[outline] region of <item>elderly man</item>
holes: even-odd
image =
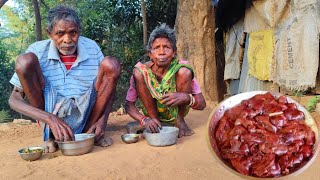
[[[206,103],[199,86],[193,75],[193,71],[188,62],[182,59],[178,60],[176,56],[176,38],[174,30],[170,28],[167,25],[163,24],[162,25],[153,30],[150,36],[147,47],[148,55],[152,60],[144,64],[140,63],[135,65],[133,76],[130,81],[130,87],[127,94],[126,101],[126,110],[131,117],[140,122],[140,126],[137,127],[133,122],[127,126],[129,132],[140,130],[142,128],[146,128],[152,132],[158,132],[158,129],[164,125],[175,126],[179,128],[179,137],[192,135],[193,131],[189,128],[184,119],[190,107],[197,110],[201,110],[206,107]],[[143,104],[143,111],[144,115],[139,112],[135,106],[138,97],[140,98]]]
[[[20,55],[16,61],[15,73],[9,82],[15,86],[9,99],[9,103],[12,109],[41,122],[44,129],[44,144],[47,152],[53,152],[57,149],[54,141],[67,141],[74,140],[74,134],[84,132],[95,133],[96,137],[95,141],[97,145],[104,146],[108,146],[112,144],[112,139],[104,137],[105,128],[114,99],[116,85],[121,72],[121,67],[119,63],[115,58],[109,57],[104,57],[99,47],[93,40],[80,36],[81,32],[80,20],[77,14],[73,9],[62,6],[57,6],[49,11],[47,31],[50,39],[37,42],[29,46],[25,54]]]

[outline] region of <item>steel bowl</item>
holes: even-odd
[[[248,99],[258,94],[264,94],[269,91],[250,91],[252,92],[247,92],[235,95],[223,101],[214,109],[209,117],[207,126],[208,130],[208,142],[209,148],[217,162],[221,165],[227,170],[232,173],[246,179],[250,178],[251,179],[263,179],[255,177],[243,175],[232,168],[229,163],[222,159],[220,152],[217,146],[215,137],[214,133],[217,125],[222,116],[224,115],[225,111],[241,103],[241,101]],[[312,118],[311,114],[301,105],[288,96],[287,98],[288,102],[296,104],[299,110],[303,112],[305,116],[305,123],[314,131],[316,140],[313,149],[313,156],[308,161],[301,165],[299,169],[294,170],[287,175],[285,177],[290,177],[295,176],[302,172],[313,163],[317,156],[319,151],[319,126],[316,121]],[[275,92],[270,92],[276,99],[283,94]],[[285,176],[280,176],[281,178]]]
[[[163,126],[159,133],[152,133],[146,129],[144,130],[143,134],[148,144],[152,146],[167,146],[172,145],[176,143],[178,137],[179,129],[175,127],[165,126]]]
[[[91,134],[84,133],[80,134],[75,134],[75,141],[59,142],[57,141],[59,148],[61,151],[63,155],[70,156],[75,156],[85,154],[90,152],[93,148],[94,144],[95,134]]]
[[[20,153],[21,158],[27,161],[33,161],[37,160],[41,157],[43,152],[44,152],[45,149],[42,147],[26,147],[28,148],[23,148],[19,150],[18,151],[19,155]]]
[[[134,143],[138,142],[139,138],[139,134],[122,134],[121,137],[122,141],[128,144]]]

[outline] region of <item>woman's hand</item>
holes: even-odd
[[[153,119],[149,117],[148,117],[144,119],[143,122],[144,127],[148,130],[153,133],[157,133],[160,131],[158,130],[162,128],[160,121],[157,119]]]
[[[178,92],[174,92],[172,93],[168,93],[164,95],[163,96],[161,102],[162,103],[169,107],[174,106],[184,105],[188,105],[190,102],[190,96],[186,93]]]

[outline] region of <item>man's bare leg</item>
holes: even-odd
[[[189,94],[191,93],[192,72],[188,69],[184,67],[183,67],[181,68],[180,68],[176,75],[177,91],[178,92],[183,92]],[[179,106],[178,107],[178,116],[176,121],[176,125],[179,129],[179,134],[178,136],[179,138],[185,136],[191,136],[194,132],[189,128],[184,119],[185,112],[186,108],[186,105],[181,105]]]
[[[96,101],[85,128],[85,132],[96,133],[96,145],[103,146],[108,146],[112,144],[112,139],[104,137],[105,129],[109,115],[109,114],[112,109],[112,105],[113,105],[116,88],[117,83],[120,76],[121,70],[121,66],[119,62],[115,58],[111,57],[105,57],[101,63],[97,78],[95,85],[95,89],[97,92]]]
[[[17,58],[16,63],[15,69],[21,83],[23,90],[23,91],[17,88],[14,89],[14,91],[21,93],[22,97],[26,96],[27,99],[30,104],[34,107],[44,110],[44,99],[42,90],[44,89],[45,83],[45,82],[42,75],[39,63],[37,56],[32,53],[27,53],[22,55],[21,55]],[[52,140],[54,139],[48,139],[50,140],[44,142],[42,146],[44,147],[46,152],[55,152],[57,147],[57,144]]]
[[[103,147],[105,147],[109,146],[113,144],[113,142],[112,138],[109,137],[105,137],[105,127],[106,127],[109,116],[110,111],[111,113],[113,102],[114,104],[115,96],[115,91],[111,96],[111,100],[108,102],[107,107],[105,111],[104,116],[107,119],[103,122],[105,122],[104,128],[102,129],[101,130],[102,134],[100,138],[95,142],[95,145]]]

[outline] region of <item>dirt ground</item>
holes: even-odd
[[[229,172],[214,159],[207,142],[207,122],[211,111],[209,109],[202,111],[193,111],[185,118],[195,133],[193,136],[178,139],[177,144],[166,147],[153,147],[148,145],[146,140],[142,139],[137,143],[133,144],[126,144],[122,142],[120,138],[121,134],[126,132],[125,125],[130,119],[128,115],[118,116],[111,116],[110,118],[106,135],[113,137],[114,143],[112,146],[105,148],[95,146],[92,152],[79,156],[63,156],[60,151],[50,154],[44,154],[40,160],[29,162],[22,160],[17,152],[20,148],[38,145],[42,143],[41,129],[35,124],[24,125],[11,123],[5,124],[0,124],[0,179],[102,179],[205,179],[242,179],[239,177]],[[320,163],[320,159],[318,155],[314,162],[305,171],[289,179],[319,179],[320,175],[319,167]],[[319,121],[318,114],[313,114]]]

